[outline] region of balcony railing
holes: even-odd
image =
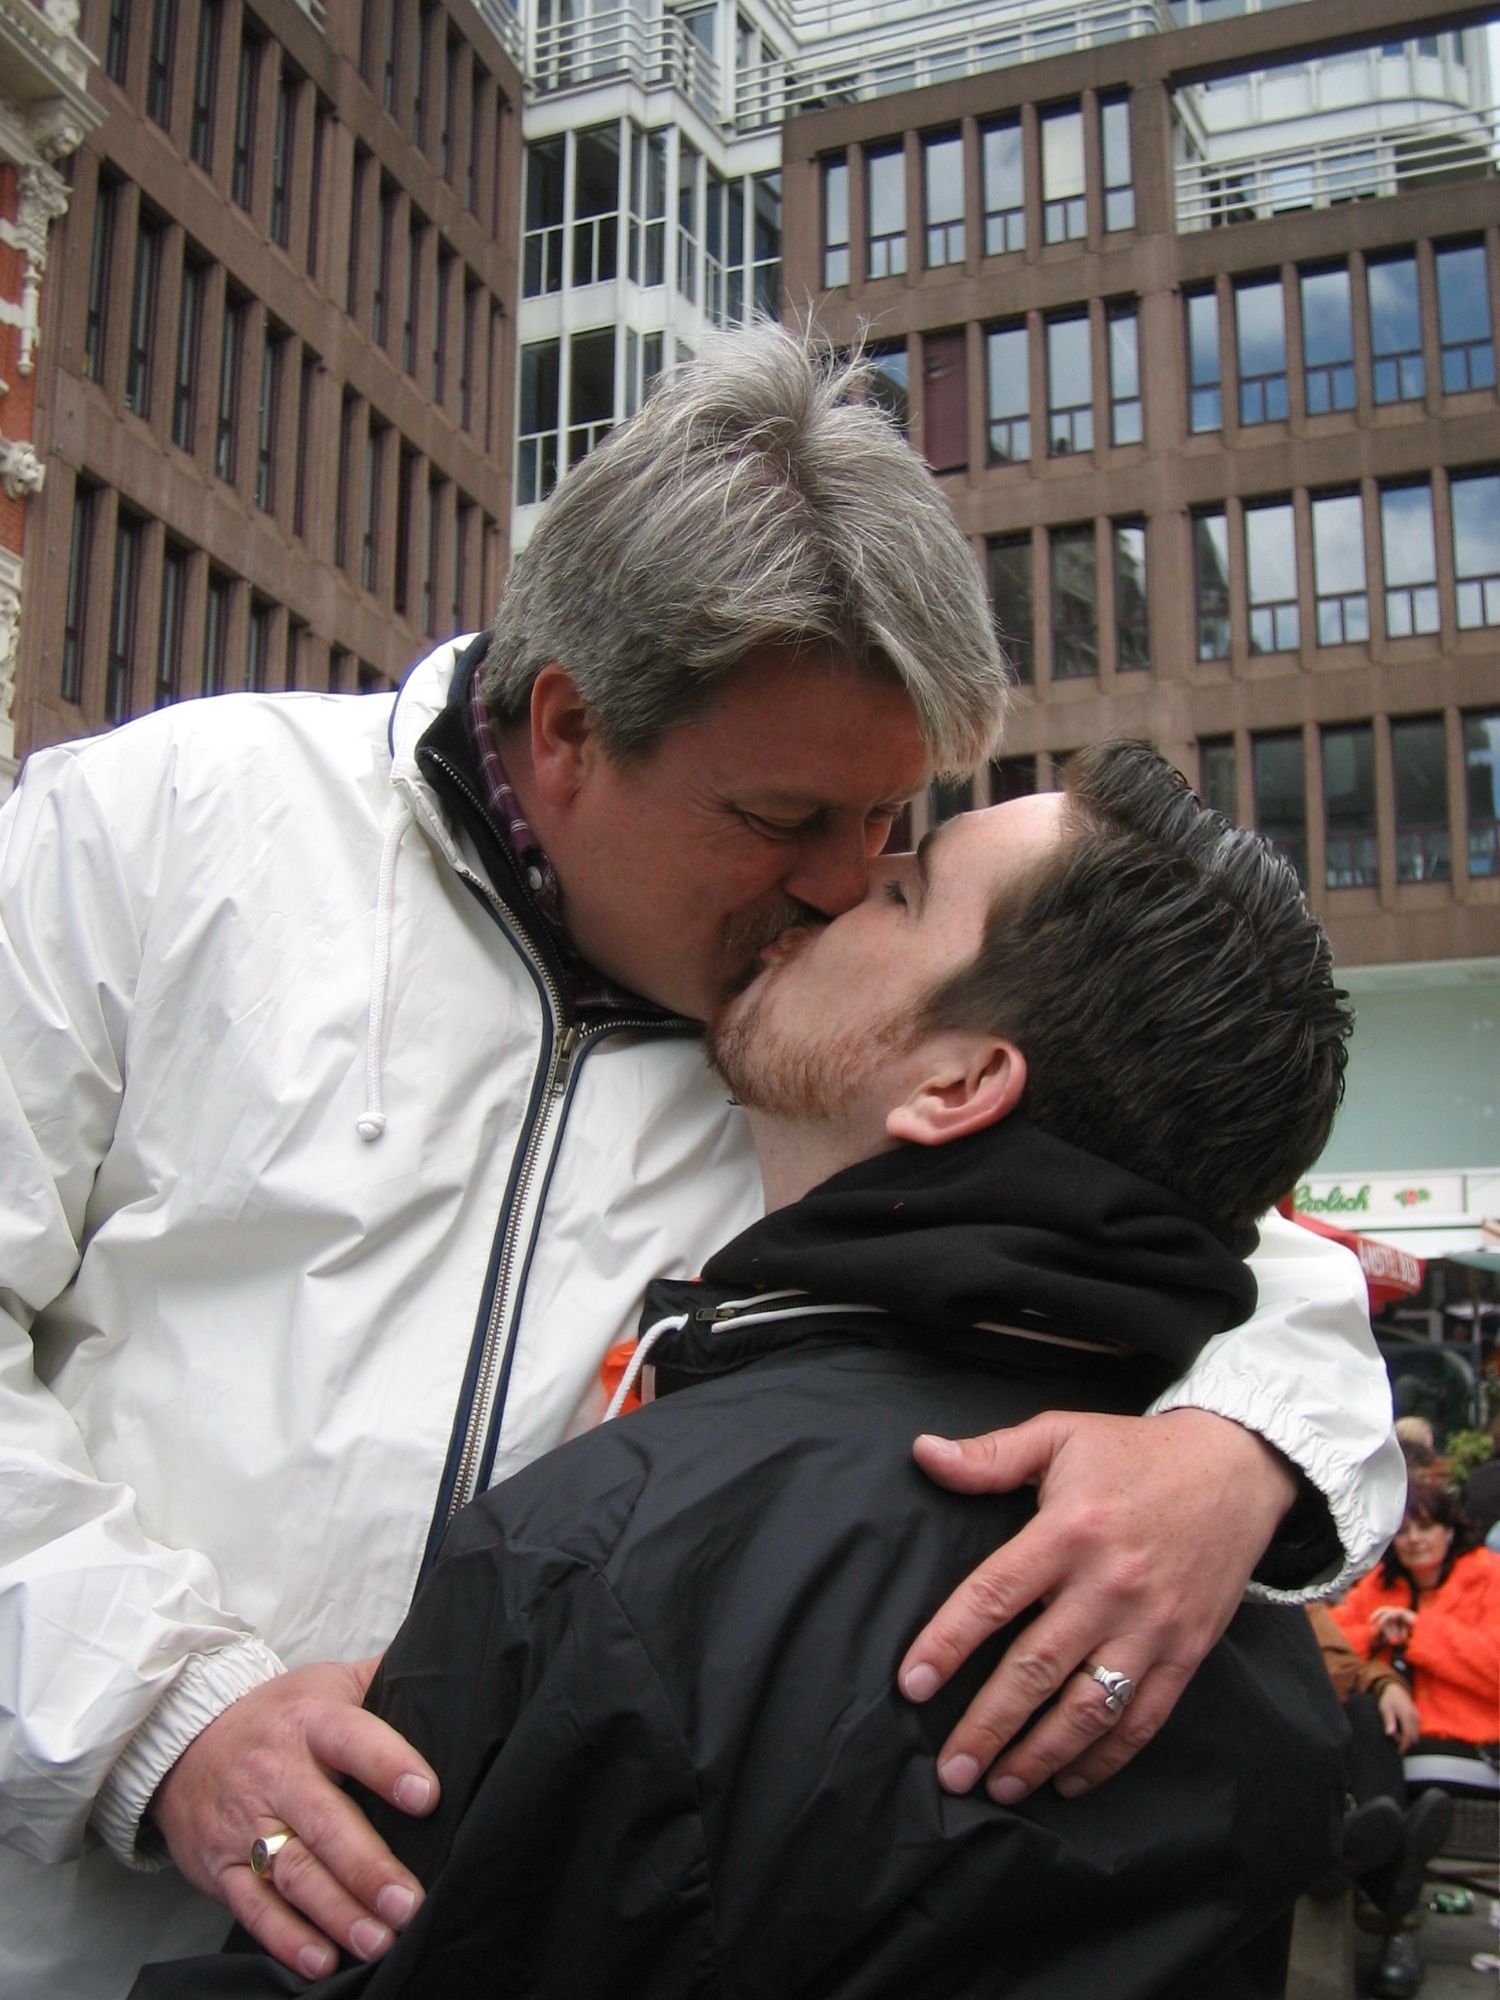
[[[675,14],[648,20],[632,6],[622,6],[578,20],[535,29],[534,56],[530,79],[538,93],[545,95],[589,85],[614,76],[625,76],[645,87],[675,88],[711,120],[722,118],[720,70],[715,60]]]
[[[525,42],[524,28],[516,7],[507,0],[478,0],[478,9],[484,21],[518,69],[524,66]],[[399,4],[399,0],[393,0],[393,4]]]
[[[1258,152],[1255,156],[1185,162],[1177,167],[1176,206],[1178,231],[1187,232],[1476,179],[1494,179],[1500,166],[1500,118],[1494,108],[1465,113],[1445,110],[1441,117],[1382,130]]]

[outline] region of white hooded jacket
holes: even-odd
[[[85,1999],[125,1992],[140,1959],[210,1946],[228,1917],[154,1864],[140,1821],[156,1785],[189,1740],[238,1695],[287,1666],[377,1652],[396,1630],[428,1548],[460,1502],[598,1417],[600,1357],[630,1332],[648,1279],[690,1273],[757,1213],[760,1192],[744,1129],[688,1033],[623,1016],[583,1028],[561,1016],[546,964],[490,881],[468,833],[465,772],[417,745],[443,707],[464,640],[438,648],[395,697],[243,696],[180,705],[103,738],[35,754],[0,826],[0,1993]],[[1401,1474],[1355,1261],[1306,1232],[1269,1226],[1256,1265],[1262,1304],[1252,1323],[1215,1341],[1168,1398],[1236,1417],[1286,1450],[1327,1497],[1349,1564],[1367,1565],[1399,1517]]]

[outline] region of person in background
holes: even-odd
[[[1500,1409],[1490,1419],[1492,1450],[1490,1458],[1473,1469],[1466,1480],[1463,1490],[1464,1509],[1477,1535],[1491,1548],[1496,1547],[1496,1532],[1500,1527]]]

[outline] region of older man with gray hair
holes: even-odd
[[[9,1999],[118,1996],[141,1961],[214,1944],[234,1912],[275,1957],[309,1975],[387,1951],[423,1893],[335,1782],[341,1772],[413,1814],[436,1804],[435,1774],[394,1731],[358,1706],[375,1663],[456,1508],[599,1415],[599,1363],[655,1275],[687,1272],[758,1211],[759,1185],[740,1114],[703,1070],[696,1031],[782,928],[853,908],[899,808],[936,772],[968,769],[993,748],[1006,687],[973,557],[928,473],[842,368],[794,336],[766,327],[715,342],[567,478],[511,576],[493,634],[438,647],[394,697],[241,696],[169,709],[96,741],[36,754],[0,821],[0,1450],[9,1500],[0,1541],[0,1983]],[[1040,1515],[912,1649],[901,1684],[919,1699],[1018,1604],[1049,1599],[940,1756],[942,1783],[962,1791],[1080,1660],[1098,1653],[1142,1688],[1127,1718],[1064,1782],[1097,1780],[1154,1732],[1280,1526],[1264,1577],[1299,1586],[1366,1558],[1391,1524],[1387,1402],[1347,1259],[1264,1231],[1257,1320],[1220,1338],[1128,1434],[1048,1417],[951,1455],[955,1480],[1041,1483]],[[1072,1688],[991,1775],[998,1796],[1026,1791],[1104,1728]]]

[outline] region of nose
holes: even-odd
[[[800,841],[793,862],[781,885],[789,895],[830,919],[855,908],[866,897],[872,857],[878,853],[885,836],[885,826],[851,818],[834,822]]]

